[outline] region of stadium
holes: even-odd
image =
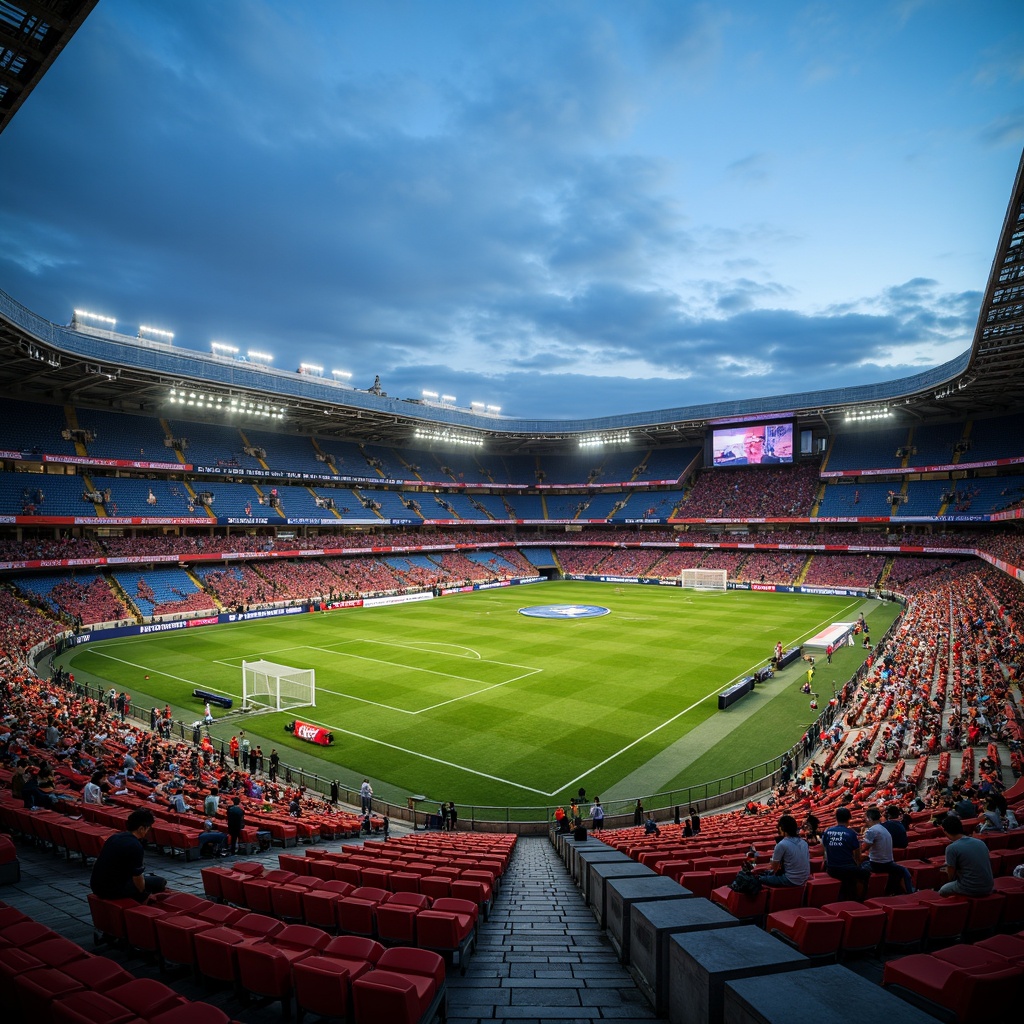
[[[1024,991],[1024,830],[1012,827],[1024,810],[1020,683],[1024,484],[1024,156],[1012,182],[970,348],[939,366],[887,381],[588,418],[524,418],[431,392],[403,398],[304,362],[291,369],[221,343],[208,353],[181,348],[170,334],[76,308],[58,325],[0,290],[0,387],[5,405],[0,492],[3,712],[0,986],[19,1020],[269,1021],[282,1009],[355,1021],[550,1019],[788,1020],[795,1000],[822,1014],[836,988],[901,1020],[1013,1020]],[[87,1],[9,7],[1,132],[96,5]],[[830,870],[815,839],[847,807],[859,833],[873,807],[900,807],[910,846],[889,853],[907,874],[906,893],[875,872],[855,898]],[[147,900],[100,898],[89,882],[103,845],[141,808],[154,814],[146,866],[170,883]],[[793,814],[810,843],[808,880],[747,896],[730,884],[749,861],[774,862],[779,814]],[[983,838],[992,877],[987,893],[941,898],[949,840],[940,815],[965,800],[963,831]],[[242,798],[246,823],[227,867],[202,861],[229,836],[228,796]],[[101,798],[87,790],[106,771]]]

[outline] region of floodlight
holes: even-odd
[[[236,355],[239,351],[238,347],[231,344],[215,341],[211,343],[211,349],[215,354],[226,355]]]
[[[444,394],[440,396],[442,402],[454,404],[456,400],[455,396]]]
[[[73,310],[73,323],[78,319],[87,319],[92,320],[109,325],[111,329],[116,325],[117,319],[79,309]]]
[[[331,371],[332,375],[336,378],[344,378],[346,381],[352,377],[352,373],[344,370],[335,369]]]
[[[164,340],[169,343],[173,342],[175,333],[145,325],[140,325],[138,331],[137,338],[144,341],[143,334],[150,335],[159,340]]]
[[[604,446],[606,444],[625,444],[630,442],[632,436],[627,432],[619,433],[599,435],[594,435],[580,438],[578,442],[579,447],[584,448]]]
[[[423,398],[437,399],[439,396],[437,392],[429,390],[423,390],[421,393]]]
[[[247,350],[247,355],[250,360],[260,363],[271,363],[274,357],[271,354],[256,350],[251,349]]]
[[[439,441],[450,444],[482,447],[484,443],[483,438],[469,435],[447,429],[437,429],[422,427],[414,430],[414,437],[419,439]]]
[[[893,415],[892,411],[886,406],[880,406],[876,407],[867,407],[848,409],[845,414],[845,422],[863,422],[887,418]]]

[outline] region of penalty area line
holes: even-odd
[[[358,733],[322,722],[304,718],[303,720],[326,729],[337,735],[341,734],[427,761],[505,785],[511,786],[543,797],[552,795],[533,787],[461,765],[450,761],[394,744],[384,740]]]
[[[218,688],[199,683],[194,680],[168,673],[158,669],[128,661],[100,650],[92,649],[91,653],[137,669],[190,685],[194,687],[199,687],[210,692],[219,693],[229,696],[236,696]]]

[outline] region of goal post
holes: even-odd
[[[242,710],[261,708],[279,710],[305,706],[315,706],[315,671],[311,669],[300,669],[263,660],[251,662],[242,661],[243,690]]]
[[[691,568],[681,570],[681,585],[683,589],[714,591],[725,591],[727,587],[727,571],[723,569],[705,569]]]

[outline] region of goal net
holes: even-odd
[[[300,669],[263,660],[252,662],[242,662],[243,686],[242,709],[247,710],[254,708],[265,708],[279,710],[304,706],[315,706],[315,672],[311,669]]]
[[[681,585],[683,589],[726,591],[727,571],[724,569],[703,569],[693,568],[691,569],[683,569],[681,573]]]

